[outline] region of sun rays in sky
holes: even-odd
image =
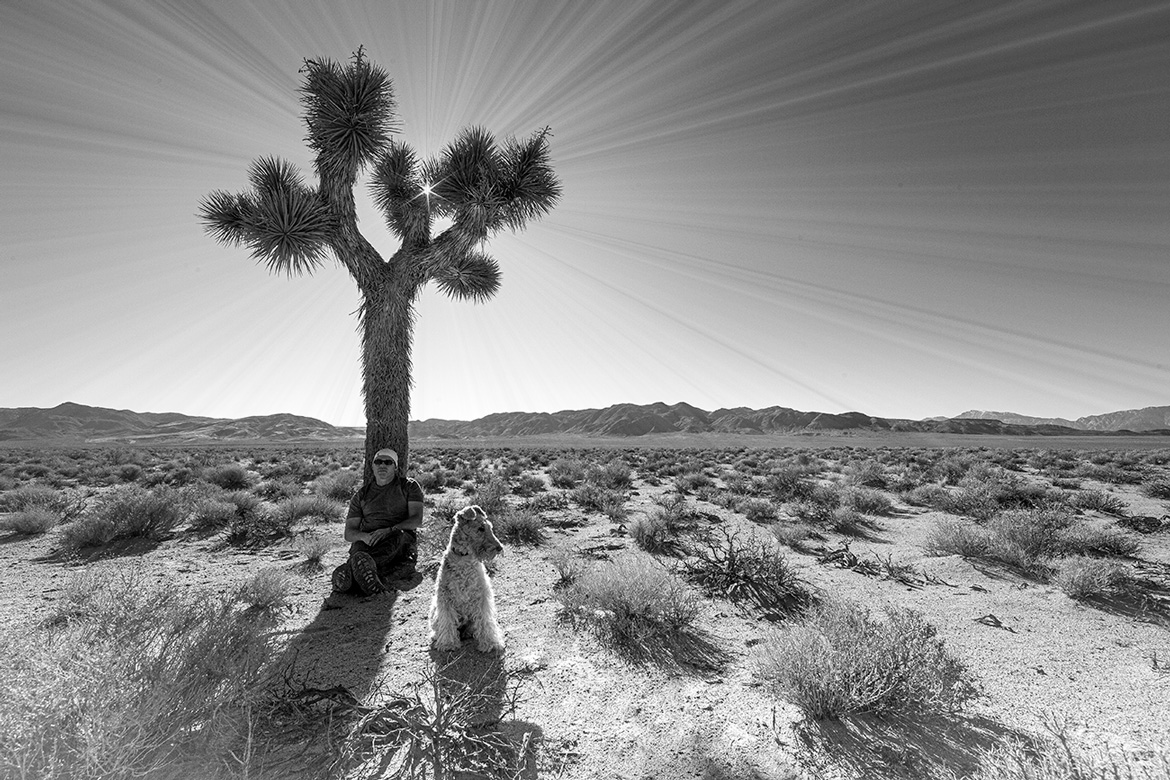
[[[272,277],[242,249],[223,248],[204,234],[196,215],[200,198],[214,189],[241,190],[252,159],[275,154],[313,176],[298,103],[299,68],[306,57],[345,59],[359,46],[394,79],[402,140],[424,157],[437,154],[464,126],[482,125],[503,139],[552,127],[552,154],[565,196],[552,213],[520,234],[501,234],[486,246],[504,271],[501,293],[483,306],[451,301],[428,287],[417,304],[412,418],[470,419],[493,412],[594,408],[620,402],[685,401],[702,408],[779,406],[916,418],[982,408],[1065,418],[1170,402],[1170,45],[1170,3],[905,3],[562,1],[254,3],[216,2],[125,3],[17,0],[0,5],[0,269],[0,324],[6,333],[0,406],[52,406],[67,400],[99,406],[229,417],[290,411],[349,426],[363,424],[355,288],[345,271],[328,263],[312,277]],[[386,257],[397,248],[361,186],[361,229]]]

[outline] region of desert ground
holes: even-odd
[[[9,654],[29,637],[60,631],[80,590],[130,571],[139,586],[232,600],[256,612],[270,650],[265,683],[271,718],[251,717],[247,751],[207,766],[207,776],[376,776],[376,756],[393,753],[407,711],[436,714],[443,696],[463,695],[453,728],[471,742],[486,734],[508,746],[509,764],[462,774],[450,763],[445,775],[559,778],[789,778],[1094,777],[1111,765],[1135,777],[1170,777],[1170,445],[1161,437],[1047,439],[913,438],[823,436],[730,440],[673,437],[651,441],[414,443],[410,471],[427,489],[427,517],[419,553],[425,580],[415,591],[331,598],[328,572],[345,558],[341,513],[361,463],[360,446],[320,445],[23,445],[0,450],[0,626]],[[818,718],[762,664],[766,649],[800,625],[815,604],[860,604],[877,618],[907,608],[929,625],[972,689],[952,712],[925,702]],[[508,649],[502,654],[480,654],[469,641],[455,654],[428,648],[428,612],[436,568],[453,511],[473,502],[489,508],[506,551],[489,565]],[[619,593],[631,571],[674,583],[692,610],[684,624],[649,616],[634,639],[617,631],[614,608],[567,596],[597,570],[614,572]],[[176,508],[165,521],[132,533],[87,534],[78,530],[131,494],[160,496]],[[753,596],[752,580],[720,557],[730,546],[782,559],[799,600],[782,604]],[[1068,746],[1083,774],[1005,772],[1015,745]],[[1037,520],[1059,524],[1060,547],[1027,550],[1027,539],[964,547],[961,531],[988,539]],[[702,579],[704,549],[723,565],[724,580]],[[4,745],[8,773],[26,746],[13,739]],[[375,734],[371,722],[400,724]]]

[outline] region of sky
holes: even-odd
[[[1071,418],[1170,402],[1170,3],[896,1],[442,0],[216,1],[0,0],[0,407],[50,407],[66,401],[120,409],[229,417],[288,412],[343,425],[364,425],[354,284],[342,267],[328,261],[312,276],[273,275],[244,250],[213,242],[197,217],[200,200],[213,190],[243,191],[253,159],[280,156],[314,179],[298,93],[305,58],[347,59],[359,46],[393,78],[402,141],[431,157],[468,126],[484,126],[502,139],[552,127],[551,155],[565,192],[557,208],[519,233],[501,233],[484,247],[503,268],[502,290],[486,304],[453,301],[429,286],[417,302],[411,419],[472,419],[495,412],[601,408],[618,403],[685,402],[704,409],[771,406],[916,419],[979,409]],[[362,181],[358,191],[361,230],[386,258],[397,248]]]

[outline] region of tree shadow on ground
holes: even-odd
[[[386,638],[392,626],[398,595],[397,591],[388,591],[374,596],[331,594],[308,625],[293,637],[274,666],[291,682],[302,687],[323,688],[343,687],[358,700],[365,698],[374,687],[386,647]]]
[[[836,720],[806,721],[797,731],[807,746],[819,755],[826,755],[862,777],[877,780],[917,780],[969,775],[978,770],[981,756],[998,744],[1012,739],[1029,744],[1032,740],[1028,735],[986,718],[977,716],[939,715],[928,717],[855,715]]]

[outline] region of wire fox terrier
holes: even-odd
[[[479,652],[504,651],[504,638],[496,617],[494,592],[483,562],[492,559],[503,550],[485,511],[474,504],[455,514],[455,523],[436,578],[436,588],[430,611],[431,645],[438,650],[455,650],[461,646],[460,629],[466,627],[476,643]]]

